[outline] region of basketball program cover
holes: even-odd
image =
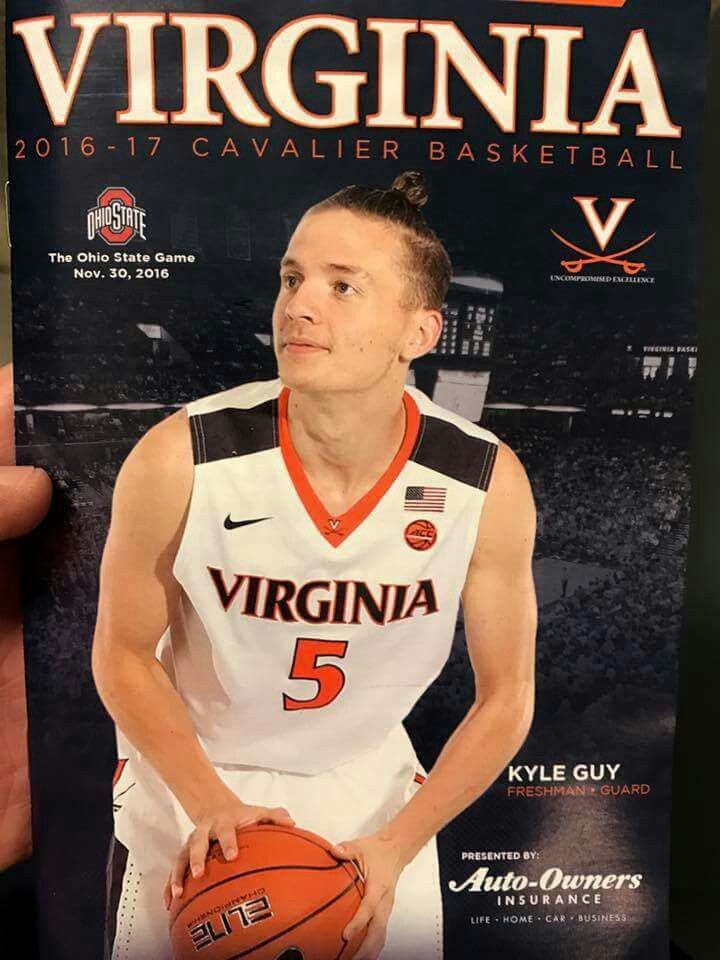
[[[40,955],[49,960],[230,960],[549,958],[666,958],[669,822],[676,669],[688,526],[690,417],[696,369],[698,165],[707,3],[639,0],[397,0],[389,14],[380,4],[177,0],[171,5],[9,0],[6,21],[17,462],[45,467],[55,484],[51,514],[26,544],[24,600],[34,847],[38,886]]]

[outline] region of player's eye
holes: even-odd
[[[297,283],[298,279],[296,275],[292,274],[285,274],[281,276],[281,285],[287,289],[294,289]]]
[[[354,288],[351,285],[344,281],[335,281],[334,286],[337,292],[346,297],[350,295],[355,292]]]

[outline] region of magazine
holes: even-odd
[[[698,161],[704,75],[706,2],[658,6],[646,0],[494,0],[483,5],[397,0],[391,16],[371,4],[179,2],[167,9],[139,0],[131,9],[9,0],[7,24],[15,426],[18,463],[44,467],[55,485],[52,512],[25,546],[24,626],[40,956],[76,960],[406,958],[666,958],[669,832],[676,673],[689,515],[689,444],[696,354]]]

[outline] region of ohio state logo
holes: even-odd
[[[146,211],[138,206],[132,193],[126,187],[106,187],[98,197],[96,206],[89,209],[87,216],[87,237],[91,240],[98,236],[110,245],[125,245],[135,238],[146,239]]]

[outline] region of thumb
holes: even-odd
[[[345,861],[351,860],[359,856],[359,851],[355,844],[351,841],[344,841],[340,843],[331,845],[331,852],[337,859]]]
[[[1,466],[0,471],[0,540],[13,539],[25,534],[38,525],[48,511],[52,494],[52,485],[49,477],[44,470],[31,467],[9,467]]]

